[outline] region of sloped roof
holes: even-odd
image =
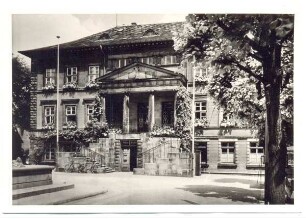
[[[133,43],[152,42],[165,41],[172,40],[172,31],[182,29],[184,22],[174,22],[172,23],[164,23],[154,24],[138,25],[136,24],[128,26],[118,26],[96,34],[73,41],[61,44],[60,43],[60,48],[63,49],[86,48],[102,46],[115,45]],[[21,51],[19,52],[25,55],[29,55],[34,52],[41,51],[49,50],[53,50],[57,48],[57,45],[50,46],[31,50]],[[147,35],[148,31],[152,31],[154,34]]]

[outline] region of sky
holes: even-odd
[[[12,50],[15,55],[18,51],[38,48],[57,44],[58,40],[56,36],[60,35],[60,43],[68,42],[74,40],[100,32],[116,26],[116,14],[73,14],[69,15],[67,14],[63,15],[49,14],[33,14],[31,15],[17,14],[12,16]],[[139,24],[160,23],[180,21],[184,21],[187,14],[117,14],[117,25],[129,25],[133,22]]]

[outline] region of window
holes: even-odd
[[[235,142],[221,142],[221,163],[234,163],[235,147]]]
[[[171,126],[174,124],[174,103],[172,102],[163,102],[162,105],[162,125]]]
[[[66,83],[77,83],[77,67],[69,67],[71,68],[67,68],[66,81]]]
[[[46,125],[50,125],[54,124],[55,118],[55,107],[53,106],[45,106],[44,109],[44,124]]]
[[[234,116],[223,112],[222,108],[220,111],[220,113],[222,120],[220,122],[220,127],[224,127],[231,128],[237,126],[237,121],[236,121]]]
[[[152,29],[148,29],[148,31],[147,29],[143,35],[144,36],[154,36],[158,35],[157,32],[156,32]]]
[[[76,124],[77,120],[76,111],[76,106],[74,105],[67,105],[65,111],[66,118],[66,122],[75,122]]]
[[[262,145],[261,144],[260,146],[258,142],[250,142],[250,152],[249,163],[252,164],[262,164],[262,157],[264,154],[264,149]]]
[[[131,58],[124,58],[120,59],[109,59],[108,62],[108,68],[111,69],[115,69],[123,67],[128,65],[132,63],[133,61],[133,59]]]
[[[161,65],[168,65],[175,64],[179,63],[177,62],[177,58],[178,57],[169,55],[167,56],[162,57],[161,61]]]
[[[102,40],[110,39],[110,35],[107,33],[102,33],[99,37],[99,38],[97,39]]]
[[[206,108],[207,103],[206,101],[202,101],[200,102],[195,102],[195,118],[198,119],[202,119],[206,118],[207,112],[207,106]]]
[[[140,62],[150,65],[154,65],[154,58],[152,57],[146,57],[144,58],[140,58]]]
[[[86,110],[87,117],[87,121],[91,121],[93,118],[94,109],[94,105],[90,104],[92,105],[87,105],[87,112]]]
[[[45,147],[44,156],[44,160],[47,161],[51,161],[55,160],[55,150],[54,145],[50,142],[46,142],[47,145]]]
[[[56,69],[46,69],[45,78],[45,86],[48,85],[56,84],[55,83],[55,79]]]
[[[207,75],[207,69],[204,68],[200,66],[198,66],[194,68],[195,74],[195,76],[199,77],[203,77]]]
[[[89,66],[89,70],[88,81],[95,81],[95,79],[99,77],[99,66]]]

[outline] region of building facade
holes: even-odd
[[[172,30],[180,30],[183,26],[182,22],[173,23],[142,25],[133,23],[129,26],[120,26],[71,42],[59,45],[60,56],[59,73],[59,112],[57,113],[57,98],[56,94],[57,74],[57,46],[53,46],[19,52],[31,58],[32,85],[31,90],[31,133],[37,137],[42,136],[48,130],[55,129],[58,114],[59,129],[84,129],[93,118],[95,100],[98,95],[105,113],[105,119],[109,128],[109,134],[97,142],[91,142],[88,147],[104,156],[104,164],[118,171],[131,171],[135,168],[144,168],[148,167],[147,171],[161,174],[167,171],[173,173],[181,172],[189,167],[184,165],[180,139],[176,137],[152,137],[151,133],[157,129],[168,128],[173,131],[176,125],[177,115],[177,90],[183,87],[192,92],[193,73],[197,78],[210,73],[186,60],[181,60],[181,55],[173,49]],[[201,161],[202,171],[215,172],[259,173],[263,167],[263,147],[249,130],[235,127],[235,124],[228,126],[229,120],[202,88],[196,88],[195,109],[195,150],[201,154]],[[55,145],[48,142],[49,145],[44,145],[45,151],[43,158],[44,163],[55,163]],[[61,145],[61,152],[74,153],[77,147],[73,147],[73,142],[67,142]],[[31,145],[46,144],[33,138]],[[169,163],[174,162],[170,168]]]

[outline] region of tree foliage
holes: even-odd
[[[195,57],[198,63],[203,67],[207,69],[210,74],[207,80],[202,79],[206,84],[206,89],[211,96],[215,98],[217,104],[223,108],[225,113],[231,116],[238,116],[247,127],[262,130],[265,118],[265,109],[266,111],[264,92],[263,86],[269,84],[263,76],[263,65],[264,57],[259,52],[270,43],[262,37],[262,32],[266,30],[271,32],[276,31],[277,40],[282,46],[282,62],[281,69],[283,77],[281,97],[281,112],[282,118],[291,124],[293,123],[293,36],[290,34],[293,30],[292,16],[286,14],[280,18],[279,15],[189,15],[183,31],[174,33],[175,49],[183,53],[185,58]]]
[[[270,198],[271,203],[284,203],[280,195],[283,191],[285,154],[288,144],[292,143],[293,105],[293,42],[294,20],[293,15],[268,15],[262,14],[258,15],[220,14],[216,15],[208,14],[188,15],[183,31],[174,33],[175,49],[181,51],[186,59],[193,58],[207,69],[209,73],[207,84],[207,89],[209,93],[224,110],[227,114],[237,116],[244,121],[246,126],[260,130],[262,135],[264,129],[268,132],[266,140],[269,150],[267,157],[270,163],[266,174],[271,178]]]
[[[18,56],[13,56],[12,61],[12,101],[13,125],[24,128],[25,129],[29,128],[30,110],[30,70],[26,63],[25,63],[23,59]]]

